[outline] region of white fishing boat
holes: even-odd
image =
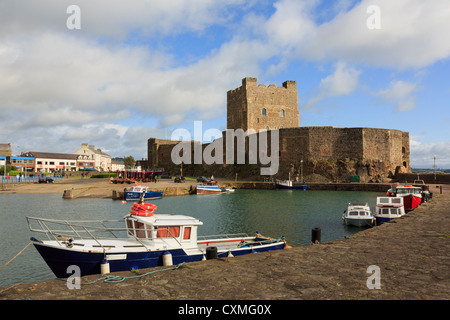
[[[376,208],[374,215],[377,224],[381,224],[381,223],[390,221],[393,219],[398,218],[405,215],[405,210],[404,206],[403,197],[377,197],[377,201]]]
[[[355,226],[360,227],[373,226],[375,219],[370,209],[369,203],[349,203],[342,217],[343,222],[347,225]]]
[[[301,184],[294,184],[290,177],[290,173],[289,176],[288,180],[277,180],[276,183],[276,188],[279,189],[298,190],[307,190],[307,185]]]
[[[129,213],[121,220],[66,221],[31,217],[27,217],[28,226],[30,230],[44,235],[47,239],[42,241],[32,237],[33,244],[56,276],[60,278],[64,278],[70,276],[67,272],[69,266],[75,265],[79,267],[82,275],[96,274],[101,273],[101,264],[108,264],[110,272],[131,270],[203,260],[207,253],[215,250],[217,257],[237,256],[251,253],[283,249],[286,245],[284,238],[274,239],[259,235],[251,236],[244,234],[231,234],[201,237],[197,235],[197,228],[203,224],[199,219],[183,215],[155,214],[156,205],[144,203],[142,197],[138,203],[134,203]]]

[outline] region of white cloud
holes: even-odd
[[[442,59],[448,58],[450,54],[450,38],[445,34],[450,28],[450,7],[447,0],[424,1],[420,0],[377,0],[376,5],[380,7],[381,19],[381,29],[367,29],[367,19],[371,16],[366,11],[369,6],[375,4],[372,0],[363,0],[347,11],[342,11],[330,20],[326,22],[315,21],[314,11],[320,1],[307,2],[303,1],[281,0],[275,6],[277,10],[266,22],[268,41],[280,47],[280,54],[287,48],[291,48],[294,52],[289,51],[290,59],[306,59],[314,61],[349,61],[375,67],[381,66],[397,69],[417,68],[430,65]],[[349,7],[348,3],[342,2],[342,8]]]
[[[319,91],[317,95],[306,102],[304,108],[309,109],[314,108],[314,105],[327,98],[339,96],[344,96],[353,93],[356,89],[358,84],[361,71],[356,69],[352,67],[348,67],[344,62],[338,62],[335,67],[334,73],[321,80],[319,87]]]
[[[419,141],[415,138],[411,136],[410,142],[411,166],[415,168],[432,168],[434,164],[434,155],[436,155],[436,166],[439,168],[450,168],[450,141],[443,142],[431,143],[424,143]]]
[[[416,104],[414,94],[417,89],[416,85],[412,83],[399,80],[395,81],[391,81],[389,88],[381,90],[374,94],[379,97],[384,103],[395,104],[397,111],[402,112],[408,111],[412,110],[416,108]]]

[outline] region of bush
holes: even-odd
[[[115,178],[117,174],[118,173],[110,173],[104,172],[106,173],[95,174],[97,175],[92,175],[91,178],[109,178],[107,177]]]

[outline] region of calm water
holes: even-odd
[[[352,201],[367,202],[374,210],[377,197],[384,194],[366,192],[260,190],[238,190],[234,193],[211,195],[166,197],[153,202],[158,205],[157,213],[184,214],[198,218],[204,223],[199,229],[199,235],[205,235],[242,232],[251,234],[258,230],[261,234],[277,238],[284,235],[289,245],[298,246],[309,244],[312,228],[320,227],[322,231],[322,242],[330,241],[358,232],[360,228],[343,226],[341,217],[347,203]],[[25,217],[29,216],[59,219],[121,219],[128,211],[133,202],[124,203],[107,199],[86,199],[64,200],[60,194],[0,194],[0,268],[29,243],[30,236],[43,237],[39,234],[33,234],[29,231]],[[7,266],[0,270],[0,286],[7,286],[21,282],[25,283],[53,279],[54,275],[37,252],[32,244],[26,250]]]

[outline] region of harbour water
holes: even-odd
[[[199,235],[214,235],[228,233],[246,233],[250,235],[257,231],[262,234],[276,238],[284,235],[289,245],[294,246],[309,245],[312,228],[320,227],[322,231],[322,243],[353,234],[361,230],[360,228],[345,226],[340,218],[349,201],[368,202],[372,209],[375,209],[376,197],[384,194],[373,192],[265,190],[238,190],[233,193],[212,195],[166,197],[152,202],[158,206],[158,213],[182,214],[199,218],[204,224],[199,229]],[[88,219],[120,219],[127,214],[132,202],[124,203],[107,199],[87,199],[65,200],[58,194],[0,194],[0,267],[12,258],[30,242],[30,235],[39,238],[40,234],[32,234],[27,227],[26,216],[73,220]],[[49,280],[55,278],[51,271],[32,245],[0,271],[0,286],[8,286],[21,282],[26,283]]]

